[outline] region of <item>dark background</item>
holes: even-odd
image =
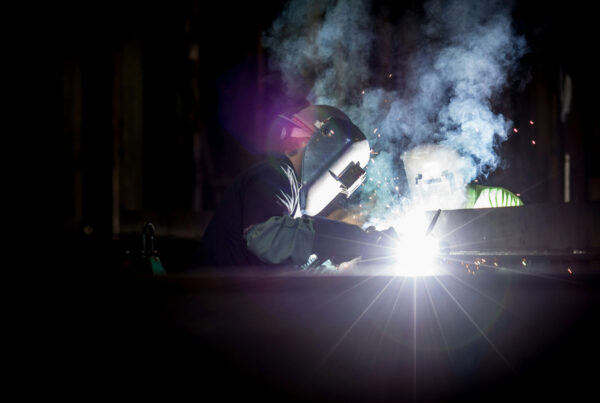
[[[15,57],[26,62],[17,100],[25,105],[20,130],[6,137],[23,139],[20,168],[29,175],[16,188],[33,223],[20,224],[28,241],[16,267],[22,270],[36,254],[43,263],[36,266],[58,282],[27,282],[8,310],[18,319],[8,332],[19,331],[18,343],[9,348],[18,358],[7,367],[25,386],[19,393],[103,394],[119,395],[120,390],[105,387],[117,378],[130,386],[131,395],[153,394],[165,377],[175,379],[168,392],[175,393],[183,384],[201,393],[223,379],[230,395],[263,394],[262,386],[274,384],[284,389],[274,396],[287,398],[298,387],[313,388],[314,383],[302,373],[354,323],[358,324],[324,370],[318,386],[328,391],[327,377],[333,376],[332,391],[345,390],[349,374],[362,381],[341,397],[347,402],[355,390],[363,391],[355,399],[391,390],[394,398],[412,387],[411,372],[404,372],[401,385],[385,376],[396,373],[396,356],[389,356],[387,371],[377,372],[377,365],[364,367],[363,342],[379,319],[387,320],[386,304],[355,323],[374,294],[388,279],[378,279],[366,290],[354,287],[361,277],[247,279],[162,276],[120,281],[109,273],[122,272],[139,249],[139,232],[148,219],[156,224],[160,256],[169,272],[186,268],[223,190],[237,174],[259,157],[244,140],[230,132],[231,123],[248,127],[249,134],[263,128],[265,112],[260,101],[241,116],[228,114],[227,101],[248,90],[264,95],[269,87],[267,53],[261,46],[261,34],[284,8],[282,2],[187,2],[102,1],[24,4],[9,43],[19,43]],[[597,13],[584,2],[517,1],[514,12],[515,28],[526,37],[530,50],[522,61],[521,73],[529,77],[525,86],[507,89],[503,105],[521,132],[502,145],[503,167],[485,179],[487,184],[503,186],[521,195],[526,204],[563,203],[564,153],[571,154],[571,201],[583,203],[600,200],[599,120],[597,95],[600,89],[596,63],[598,28]],[[483,339],[459,357],[457,366],[448,367],[448,390],[433,377],[419,386],[419,396],[452,393],[454,385],[494,386],[485,396],[497,394],[497,400],[515,399],[518,386],[527,385],[531,398],[554,397],[557,384],[572,401],[572,391],[593,392],[595,372],[581,363],[597,363],[598,283],[557,282],[529,276],[501,277],[482,277],[484,294],[497,295],[505,282],[516,282],[507,307],[521,316],[508,316],[491,331],[491,338],[525,376],[517,379],[502,366],[499,380],[494,381],[500,362]],[[407,9],[419,10],[421,1],[375,1],[376,12],[398,17]],[[573,80],[573,103],[566,124],[560,120],[560,85],[567,73]],[[387,350],[405,354],[400,369],[413,370],[410,345],[400,351],[392,340]],[[419,376],[430,373],[429,360],[420,358]],[[482,308],[480,295],[466,294],[473,308]],[[344,297],[342,303],[328,304],[333,294]],[[186,374],[182,361],[197,369]],[[396,325],[414,320],[408,313]],[[55,274],[69,272],[68,281]],[[142,374],[143,383],[131,381]],[[478,389],[471,392],[480,402]]]
[[[221,195],[234,176],[260,157],[248,140],[232,134],[231,127],[243,127],[249,134],[264,130],[265,110],[261,98],[278,88],[269,75],[268,54],[261,45],[261,35],[283,9],[283,2],[207,2],[190,0],[173,2],[63,2],[35,10],[43,28],[31,44],[44,49],[39,65],[50,67],[37,69],[33,81],[49,89],[32,102],[34,113],[43,116],[44,141],[39,146],[53,155],[52,162],[42,168],[42,198],[36,200],[36,207],[51,224],[51,233],[60,234],[67,255],[78,249],[82,256],[107,256],[115,241],[138,234],[146,221],[153,221],[166,249],[170,243],[191,244],[201,239],[201,235]],[[517,1],[513,12],[516,31],[525,36],[530,50],[522,60],[519,83],[504,94],[504,107],[520,132],[502,145],[503,166],[482,182],[502,186],[520,194],[525,203],[555,203],[564,201],[564,153],[571,154],[571,201],[600,201],[600,162],[594,156],[600,148],[598,101],[599,81],[595,59],[598,35],[596,13],[584,2]],[[409,9],[420,10],[421,1],[374,1],[374,13],[392,18]],[[573,82],[573,102],[566,123],[560,120],[560,88],[568,74]],[[232,100],[248,92],[256,95],[258,100],[241,113],[232,107]],[[291,100],[282,109],[299,101]],[[186,262],[172,262],[175,267]]]

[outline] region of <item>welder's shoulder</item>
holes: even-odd
[[[523,203],[519,197],[512,192],[502,187],[478,186],[477,197],[473,208],[507,207],[523,206]]]
[[[276,189],[289,188],[290,178],[293,174],[293,168],[282,160],[265,160],[252,165],[243,175],[241,179],[242,183],[245,188],[252,188],[256,187],[261,188],[269,188]]]

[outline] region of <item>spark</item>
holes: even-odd
[[[516,133],[518,133],[518,129],[517,128],[513,128],[513,132]]]
[[[530,120],[529,123],[530,125],[534,125],[534,121]]]
[[[516,194],[517,197],[521,197],[521,194],[519,193]]]
[[[509,312],[505,306],[500,302],[488,295],[482,292],[467,282],[463,280],[459,277],[455,275],[451,272],[447,272],[453,279],[459,282],[465,286],[491,302],[503,310]],[[449,259],[451,260],[458,261],[454,259],[453,259]]]
[[[392,73],[391,72],[388,76],[388,78],[391,78],[392,77]]]
[[[361,93],[363,96],[365,94],[365,90],[362,90]]]
[[[373,133],[377,133],[378,129],[379,128],[375,128],[373,132]]]
[[[532,145],[536,145],[536,141],[534,140],[531,141]]]
[[[568,274],[571,274],[572,276],[573,272],[570,267],[566,270],[570,273]]]
[[[522,263],[523,266],[527,266],[527,263],[525,258],[523,258]]]

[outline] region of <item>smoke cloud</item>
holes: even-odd
[[[270,57],[270,67],[282,76],[290,96],[305,97],[310,103],[334,105],[347,113],[366,135],[372,148],[372,159],[368,167],[368,178],[356,203],[369,203],[372,222],[406,206],[406,189],[401,157],[402,153],[420,144],[436,143],[455,149],[471,166],[466,182],[488,174],[500,164],[497,147],[508,138],[512,122],[496,110],[502,93],[526,48],[525,40],[515,33],[511,23],[511,2],[488,0],[433,0],[424,2],[422,9],[408,11],[399,18],[384,17],[368,0],[291,1],[262,39]]]

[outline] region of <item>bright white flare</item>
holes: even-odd
[[[437,239],[430,236],[422,236],[415,236],[402,240],[399,244],[397,250],[395,267],[393,269],[397,275],[412,276],[426,276],[439,274],[440,270],[436,262],[436,257],[439,251],[439,245]]]
[[[441,270],[437,262],[437,256],[439,252],[439,243],[437,239],[430,235],[424,235],[432,219],[422,212],[413,212],[402,217],[393,225],[400,238],[398,244],[396,251],[396,262],[391,269],[396,275],[411,276],[425,276],[438,274]]]

